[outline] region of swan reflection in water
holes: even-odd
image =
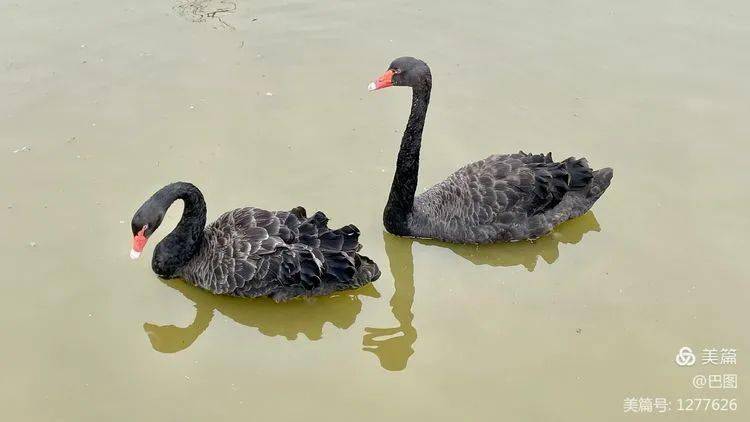
[[[358,289],[345,291],[325,297],[318,297],[305,300],[299,299],[279,304],[268,298],[257,298],[253,299],[216,295],[191,285],[180,279],[161,280],[170,287],[178,291],[195,304],[196,314],[193,322],[185,327],[145,323],[144,328],[154,349],[164,353],[174,353],[188,348],[208,327],[214,315],[214,311],[218,311],[238,323],[250,327],[255,327],[263,334],[270,337],[282,336],[289,340],[295,340],[301,333],[310,340],[322,339],[323,327],[328,322],[341,329],[350,328],[363,307],[359,296],[381,297],[371,283]]]
[[[398,326],[391,328],[377,328],[367,327],[363,339],[363,350],[373,353],[378,357],[383,368],[392,371],[399,371],[405,369],[409,358],[414,353],[413,346],[417,338],[417,332],[412,323],[413,319],[412,306],[415,292],[412,247],[414,239],[399,237],[383,232],[386,253],[388,257],[390,270],[394,280],[394,293],[390,301],[393,315],[398,322]]]
[[[501,243],[485,245],[468,245],[444,243],[438,241],[398,237],[384,232],[385,249],[388,256],[390,269],[394,281],[395,291],[390,303],[394,317],[398,322],[398,326],[391,328],[366,328],[363,340],[363,350],[374,353],[379,359],[382,367],[388,370],[397,371],[405,369],[409,359],[414,353],[413,346],[417,338],[417,331],[413,324],[414,315],[412,309],[415,291],[412,247],[415,242],[426,245],[445,247],[476,265],[502,266],[506,267],[522,265],[529,271],[534,271],[539,256],[549,264],[554,263],[559,256],[558,244],[575,244],[581,241],[584,234],[593,231],[600,232],[600,227],[593,213],[588,213],[559,225],[549,234],[533,242]]]
[[[471,245],[450,244],[436,241],[397,237],[384,232],[384,244],[394,282],[394,293],[389,303],[398,326],[390,328],[364,328],[363,349],[376,355],[384,369],[398,371],[405,369],[413,353],[418,332],[413,324],[414,315],[412,309],[415,291],[413,254],[412,249],[414,243],[447,248],[476,265],[509,266],[523,265],[528,271],[534,271],[539,257],[552,265],[559,256],[558,244],[575,244],[582,240],[584,233],[601,230],[592,211],[559,226],[548,235],[533,242],[522,242],[505,244]],[[256,328],[266,336],[283,336],[289,340],[296,340],[301,333],[310,340],[322,339],[323,326],[328,322],[341,329],[350,328],[363,307],[359,296],[381,297],[371,283],[357,290],[340,292],[332,296],[278,303],[266,298],[249,299],[215,295],[178,279],[162,281],[168,286],[178,291],[195,304],[196,314],[193,322],[185,327],[145,323],[144,328],[154,349],[166,353],[173,353],[186,349],[207,329],[216,310],[242,325]]]

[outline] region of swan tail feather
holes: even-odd
[[[358,287],[377,280],[381,274],[380,270],[377,264],[367,256],[355,254],[355,261],[357,269],[357,274],[354,280],[359,283]]]
[[[326,272],[339,282],[347,282],[351,283],[350,287],[358,287],[375,280],[380,276],[380,271],[374,261],[357,253],[362,247],[358,240],[361,231],[354,225],[350,224],[341,228],[324,234],[321,238],[321,249],[326,261]]]
[[[585,158],[576,159],[572,157],[565,160],[564,162],[566,170],[569,176],[568,187],[571,190],[582,190],[589,186],[590,183],[593,178],[593,171],[589,166]]]
[[[321,251],[331,251],[335,252],[340,251],[351,253],[357,252],[361,247],[358,241],[360,233],[359,229],[355,226],[351,224],[336,230],[331,230],[326,227],[319,235],[320,247]]]
[[[298,219],[303,220],[307,218],[307,213],[305,208],[301,206],[298,206],[289,211],[289,213],[295,215]]]
[[[360,230],[354,225],[350,224],[337,229],[331,229],[327,227],[328,219],[323,212],[318,211],[305,221],[317,229],[317,239],[316,246],[322,256],[324,264],[324,283],[330,283],[335,290],[339,290],[359,287],[375,280],[380,276],[380,271],[377,266],[372,260],[357,253],[363,246],[359,243]]]

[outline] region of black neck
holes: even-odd
[[[427,80],[424,86],[413,88],[412,106],[409,118],[401,143],[394,176],[388,201],[384,213],[384,225],[389,232],[398,235],[408,235],[407,219],[412,210],[418,179],[419,161],[422,135],[428,106],[430,98],[431,82]]]
[[[154,272],[163,277],[174,277],[179,269],[189,262],[200,248],[203,238],[203,232],[206,222],[206,205],[202,194],[193,184],[182,182],[176,182],[161,189],[151,199],[161,206],[165,212],[174,201],[181,198],[185,204],[182,217],[176,228],[157,245],[153,256],[152,265]]]

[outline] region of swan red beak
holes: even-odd
[[[392,86],[392,78],[394,74],[394,70],[388,70],[380,77],[375,81],[371,82],[368,86],[368,91],[372,91]]]
[[[147,237],[145,235],[146,225],[133,237],[133,241],[132,248],[130,254],[131,259],[138,259],[145,246],[147,241]]]

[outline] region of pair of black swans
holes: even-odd
[[[132,220],[133,246],[130,258],[139,258],[148,238],[158,229],[168,208],[179,198],[185,203],[182,217],[174,230],[156,245],[152,261],[152,270],[163,278],[182,278],[195,285],[217,294],[247,297],[268,296],[278,302],[301,296],[327,295],[333,292],[360,287],[377,279],[381,274],[375,262],[359,253],[359,230],[353,224],[334,230],[327,227],[327,217],[320,211],[308,217],[303,206],[287,211],[268,211],[252,207],[236,209],[225,213],[206,227],[206,205],[202,194],[193,184],[178,181],[159,190],[138,209]],[[413,93],[411,111],[401,143],[395,173],[383,218],[385,229],[393,235],[435,239],[448,242],[477,244],[535,239],[548,233],[557,225],[587,212],[609,186],[613,173],[610,167],[593,171],[584,159],[569,158],[560,162],[554,161],[549,153],[536,155],[524,153],[497,155],[466,165],[435,186],[416,196],[420,149],[432,82],[430,69],[425,62],[411,57],[402,57],[393,61],[386,72],[367,88],[372,91],[392,86],[411,86]]]

